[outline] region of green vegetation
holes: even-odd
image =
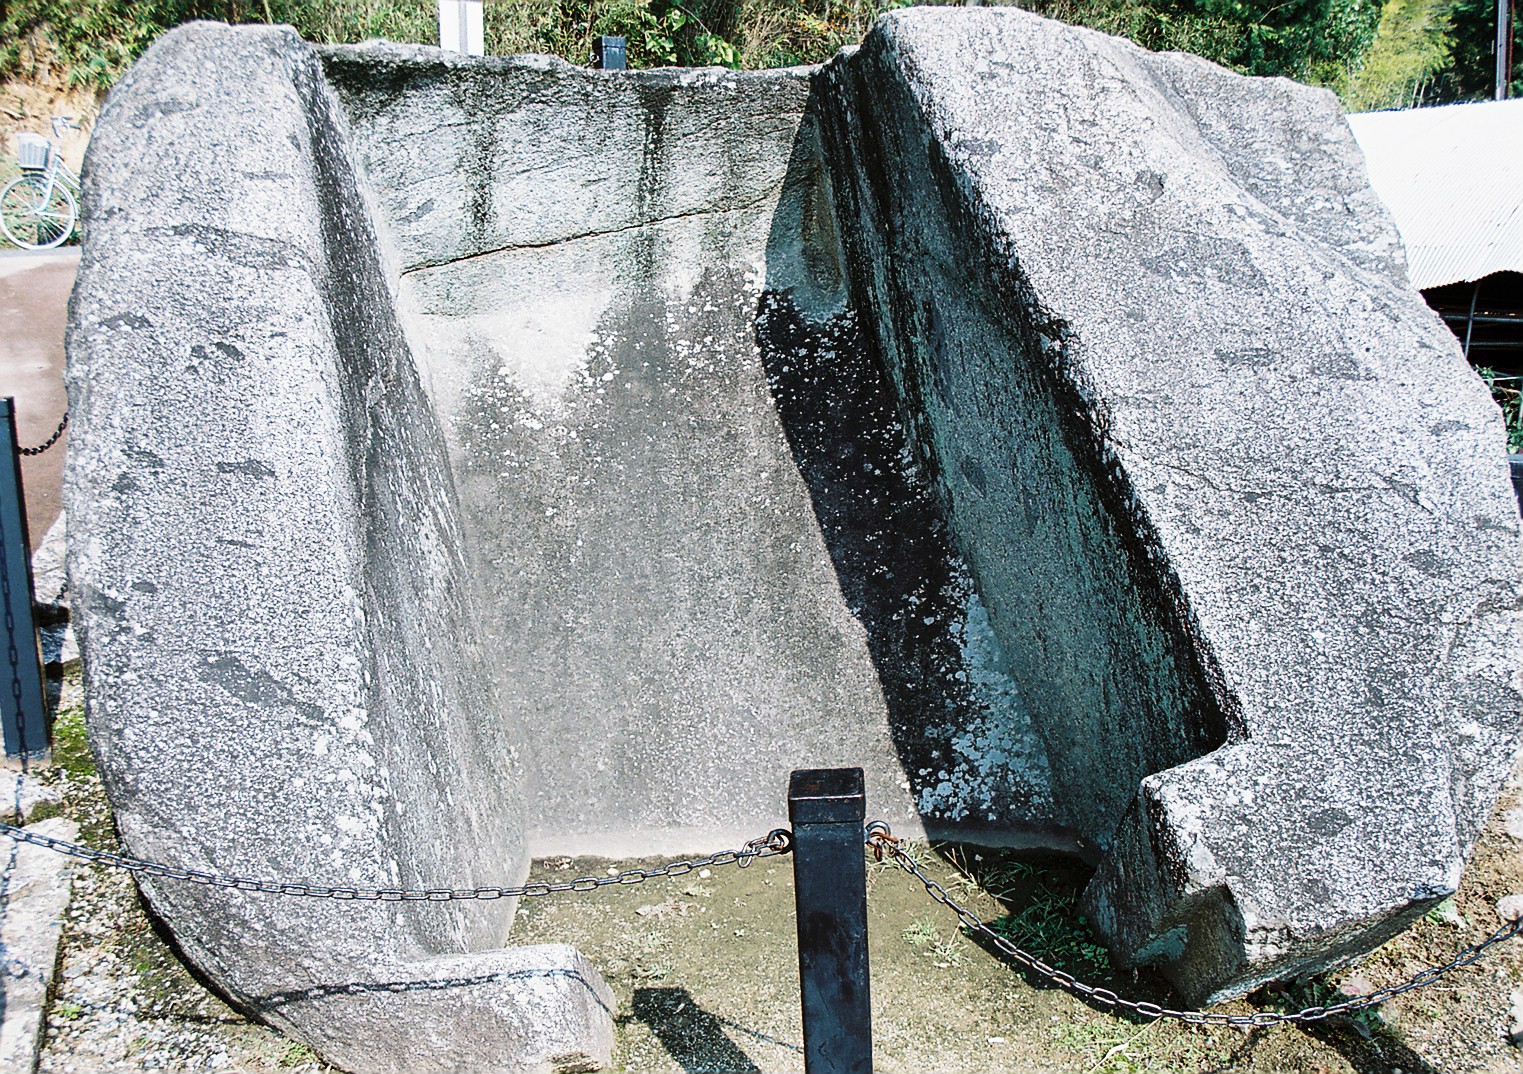
[[[1413,106],[1424,87],[1450,60],[1451,46],[1448,37],[1448,10],[1451,6],[1450,0],[1386,0],[1375,36],[1361,66],[1346,83],[1343,94],[1345,105],[1354,111]]]
[[[1476,370],[1488,386],[1502,410],[1507,430],[1508,452],[1523,453],[1523,376],[1504,374],[1487,367],[1480,367]]]
[[[60,709],[56,716],[53,728],[52,763],[70,777],[93,777],[95,773],[94,762],[87,743],[83,709],[80,705]]]
[[[1277,3],[1264,0],[1040,0],[1030,6],[1051,16],[1129,38],[1151,49],[1191,52],[1251,75],[1282,75],[1317,84],[1339,86],[1358,65],[1374,37],[1380,11],[1378,0],[1287,0]]]
[[[1104,974],[1110,972],[1107,950],[1095,941],[1087,923],[1076,911],[1076,893],[1060,893],[1040,884],[1027,897],[1025,904],[993,922],[991,926],[994,931],[1051,964],[1075,973]]]
[[[1244,1047],[1240,1038],[1234,1039],[1235,1033],[1219,1029],[1178,1024],[1160,1020],[1135,1023],[1100,1017],[1054,1025],[1049,1031],[1055,1042],[1084,1056],[1083,1074],[1153,1074],[1157,1072],[1216,1071],[1239,1068],[1234,1062],[1238,1049]]]
[[[1111,973],[1107,951],[1095,939],[1089,925],[1077,908],[1088,872],[1070,860],[1048,856],[1019,856],[1014,853],[951,848],[943,852],[967,880],[966,885],[954,885],[956,897],[979,890],[999,904],[1003,912],[988,923],[992,931],[1050,964],[1080,976],[1103,977]]]
[[[321,1061],[316,1053],[308,1046],[300,1042],[287,1040],[276,1059],[277,1065],[281,1068],[290,1068]]]
[[[1346,107],[1352,111],[1392,108],[1491,98],[1494,88],[1494,0],[1385,0],[1376,34],[1357,69],[1339,88]],[[1523,56],[1523,20],[1514,20],[1514,57]],[[1523,77],[1513,77],[1511,96],[1523,96]],[[1514,74],[1521,68],[1515,61]]]
[[[1490,99],[1494,88],[1495,0],[1450,0],[1447,35],[1450,51],[1448,63],[1432,77],[1420,100],[1424,103],[1480,99]],[[1513,21],[1513,64],[1510,97],[1523,97],[1523,18],[1515,13]]]
[[[77,1002],[59,1001],[54,1004],[49,1013],[49,1018],[67,1021],[78,1020],[85,1012],[85,1008]]]
[[[1281,1011],[1289,1013],[1317,1006],[1330,1006],[1350,1000],[1352,996],[1340,989],[1325,977],[1302,979],[1281,990],[1272,990],[1276,1007]],[[1338,1017],[1334,1024],[1348,1026],[1365,1039],[1385,1032],[1387,1027],[1378,1007],[1355,1011]]]
[[[963,940],[955,929],[950,927],[944,931],[934,914],[928,913],[919,917],[907,928],[901,932],[901,939],[912,947],[922,948],[934,961],[938,968],[948,968],[961,964],[963,956]]]
[[[1489,96],[1491,78],[1491,0],[1025,0],[1023,5],[1055,18],[1126,36],[1149,48],[1188,51],[1253,75],[1282,75],[1337,88],[1354,107],[1378,107]],[[957,2],[953,0],[485,0],[486,45],[492,55],[544,51],[586,64],[597,35],[625,36],[632,67],[712,65],[758,68],[817,62],[858,40],[882,12],[912,4]],[[308,39],[327,43],[379,37],[430,44],[437,40],[436,0],[11,0],[0,17],[0,75],[26,71],[39,63],[56,62],[70,85],[103,91],[165,29],[192,19],[291,24]]]

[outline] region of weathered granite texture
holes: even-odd
[[[589,73],[551,59],[473,60],[387,45],[313,51],[289,33],[196,24],[160,41],[110,100],[87,162],[88,230],[71,329],[70,581],[87,669],[90,726],[126,844],[137,854],[226,872],[344,884],[462,887],[515,881],[526,852],[629,855],[730,847],[782,823],[788,772],[797,767],[865,764],[877,815],[910,832],[939,825],[1007,841],[1056,841],[1045,761],[983,612],[893,414],[891,387],[861,343],[846,295],[808,105],[808,71]],[[607,990],[570,948],[500,949],[512,917],[507,905],[375,907],[242,896],[156,883],[148,895],[194,961],[238,999],[350,1070],[501,1070],[608,1060]]]
[[[925,483],[911,470],[888,384],[861,345],[839,272],[838,246],[808,111],[810,70],[589,72],[549,58],[475,62],[421,47],[378,46],[324,50],[323,58],[396,253],[400,317],[450,457],[486,656],[499,690],[501,717],[523,762],[527,831],[535,853],[697,851],[752,837],[779,823],[790,770],[864,763],[876,810],[896,825],[1022,830],[1051,826],[1045,761],[962,566],[948,547]]]
[[[856,54],[833,61],[820,111],[856,305],[865,312],[998,638],[1049,751],[1055,798],[1066,819],[1109,851],[1086,896],[1088,911],[1122,963],[1157,962],[1193,1001],[1215,999],[1367,952],[1450,892],[1508,769],[1523,712],[1523,562],[1498,413],[1443,326],[1406,282],[1401,249],[1331,94],[1280,80],[1243,79],[1185,54],[1152,55],[1127,43],[1006,9],[971,12],[918,9],[885,17]]]
[[[124,843],[135,854],[213,872],[364,886],[450,888],[517,883],[527,872],[516,769],[481,662],[449,463],[395,316],[393,288],[339,111],[310,48],[290,31],[191,24],[162,39],[115,89],[96,129],[85,170],[88,234],[71,311],[68,381],[74,430],[67,472],[71,595],[83,653],[88,725]],[[239,1003],[305,1040],[336,1065],[354,1072],[585,1070],[610,1060],[612,997],[594,969],[566,945],[501,949],[514,908],[507,902],[400,905],[283,898],[155,881],[142,886],[188,956]]]
[[[875,819],[991,840],[1085,840],[1107,853],[1088,895],[1091,913],[1122,962],[1158,962],[1194,1000],[1356,956],[1448,893],[1507,769],[1520,724],[1520,532],[1495,411],[1442,326],[1404,282],[1400,251],[1330,96],[1282,82],[1245,79],[1010,10],[900,12],[822,72],[588,72],[550,59],[476,60],[384,44],[313,51],[288,31],[190,25],[159,42],[111,97],[86,162],[87,237],[70,326],[69,582],[85,665],[90,729],[128,848],[200,868],[337,883],[454,887],[514,882],[533,853],[711,850],[775,826],[790,768],[863,765]],[[147,893],[192,959],[235,998],[353,1071],[589,1069],[609,1060],[609,993],[570,947],[505,948],[512,906],[304,903],[156,883]]]

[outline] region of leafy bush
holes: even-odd
[[[1493,0],[1023,0],[1023,6],[1062,20],[1129,37],[1148,48],[1187,51],[1250,74],[1286,76],[1338,89],[1352,108],[1385,107],[1490,96]],[[882,12],[911,4],[954,3],[959,0],[484,0],[488,53],[544,52],[587,64],[595,38],[606,34],[626,37],[631,67],[706,65],[754,68],[819,62],[859,39]],[[437,0],[9,0],[0,16],[0,74],[17,73],[45,57],[58,63],[73,86],[103,90],[162,32],[188,19],[289,23],[311,41],[338,42],[378,37],[424,43],[437,42]],[[1515,29],[1523,53],[1523,19]]]
[[[310,39],[320,41],[358,40],[382,36],[405,41],[437,41],[437,5],[435,0],[11,0],[0,19],[0,74],[23,72],[42,55],[50,53],[58,62],[71,86],[104,90],[166,29],[197,18],[231,22],[289,22]],[[46,47],[39,48],[39,37],[46,38]]]
[[[1252,75],[1281,75],[1319,84],[1335,84],[1356,64],[1373,39],[1381,11],[1378,0],[1075,0],[1036,0],[1033,9],[1060,19],[1129,38],[1150,49],[1186,51]]]
[[[57,58],[70,86],[105,90],[136,57],[171,23],[168,8],[180,6],[169,0],[11,0],[0,19],[0,74],[31,73],[30,68],[45,57]]]
[[[1477,371],[1490,389],[1495,400],[1502,411],[1507,430],[1508,452],[1523,454],[1523,376],[1502,373],[1487,367],[1478,367]]]

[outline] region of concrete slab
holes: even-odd
[[[37,1055],[41,1042],[43,1013],[56,965],[63,915],[68,903],[72,877],[72,860],[42,848],[8,840],[0,852],[0,996],[3,1018],[0,1022],[0,1074],[29,1074],[37,1068]],[[29,827],[29,831],[59,839],[74,840],[79,832],[76,824],[57,817]]]
[[[29,819],[37,817],[38,809],[47,808],[56,813],[63,800],[66,783],[59,781],[45,783],[30,772],[19,768],[20,762],[6,758],[4,771],[0,771],[0,820],[13,825],[25,825]]]

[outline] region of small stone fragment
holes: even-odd
[[[1356,975],[1349,978],[1339,986],[1339,991],[1348,997],[1360,997],[1368,995],[1375,991],[1374,985],[1363,975]]]
[[[1496,910],[1500,919],[1505,922],[1511,922],[1523,917],[1523,894],[1514,893],[1503,897],[1496,905]]]
[[[643,905],[637,908],[635,913],[640,916],[654,916],[659,919],[672,914],[685,917],[689,911],[699,908],[696,903],[676,900],[669,900],[658,904]]]
[[[1510,1005],[1508,1038],[1510,1043],[1516,1047],[1523,1047],[1523,990],[1514,990],[1510,996]]]
[[[34,776],[14,772],[3,781],[5,803],[0,818],[7,822],[25,825],[41,807],[59,805],[63,800],[66,784],[62,783],[44,784]]]
[[[1504,816],[1504,830],[1508,836],[1516,840],[1523,841],[1523,807],[1508,810]]]

